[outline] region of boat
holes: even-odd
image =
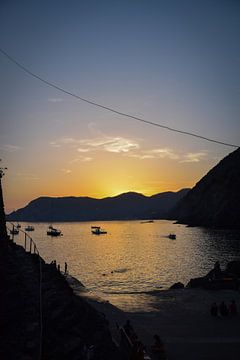
[[[93,228],[92,226],[93,231],[92,229],[92,234],[98,235],[103,234],[107,234],[107,231],[103,229],[102,230],[100,226],[96,226]]]
[[[21,228],[21,225],[18,223],[16,226],[18,229]]]
[[[176,234],[170,233],[168,236],[169,239],[176,239]]]
[[[14,235],[18,235],[19,234],[19,230],[15,228],[14,227],[11,231],[10,229],[10,234]]]
[[[33,226],[29,225],[26,227],[25,226],[25,231],[34,231],[35,229]]]
[[[55,228],[50,225],[47,231],[47,235],[52,236],[60,236],[62,235],[61,230]]]
[[[143,224],[146,223],[153,223],[155,221],[151,220],[148,220],[144,221],[139,222]]]

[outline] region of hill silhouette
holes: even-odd
[[[81,221],[114,220],[151,219],[164,218],[170,210],[190,189],[183,189],[177,192],[167,192],[161,193],[148,197],[138,193],[132,192],[124,193],[114,197],[107,197],[102,199],[98,199],[87,197],[40,197],[32,201],[25,207],[13,212],[7,216],[7,220],[12,221],[54,222],[63,221]]]
[[[196,184],[176,206],[173,210],[170,211],[170,219],[178,219],[178,222],[187,224],[193,226],[203,226],[219,228],[240,228],[240,148],[231,153],[222,160],[212,169]]]

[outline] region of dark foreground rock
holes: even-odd
[[[203,288],[213,290],[229,289],[234,290],[238,290],[240,287],[240,261],[230,261],[227,265],[225,270],[221,270],[219,262],[216,263],[213,269],[209,271],[209,273],[202,277],[195,278],[191,279],[187,285],[188,288]]]
[[[173,285],[170,285],[172,286],[168,289],[172,290],[170,289],[183,289],[184,288],[184,284],[180,282],[176,282],[178,283],[174,283]]]
[[[1,304],[0,313],[0,358],[11,360],[45,359],[50,360],[60,359],[75,360],[86,360],[90,358],[94,360],[120,360],[118,349],[112,340],[106,319],[82,298],[75,295],[62,274],[58,272],[54,265],[46,264],[39,256],[26,253],[23,248],[15,244],[11,244],[7,255],[4,259],[0,257],[1,282],[0,293]],[[40,298],[40,279],[42,284],[42,298]],[[42,305],[42,328],[41,325],[41,303]],[[42,272],[38,270],[41,261]]]

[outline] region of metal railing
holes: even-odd
[[[15,234],[16,236],[15,232],[16,230],[22,232],[24,235],[24,247],[25,251],[30,253],[32,254],[36,254],[40,256],[40,254],[37,247],[35,242],[33,240],[24,230],[20,229],[14,224],[11,222],[7,222],[10,223],[12,226],[12,228],[11,228],[7,226],[7,230],[8,230],[11,236],[10,241],[11,239],[14,243]]]
[[[14,242],[14,236],[18,234],[19,233],[15,234],[15,230],[17,230],[23,233],[24,235],[24,247],[25,251],[31,254],[35,254],[38,255],[39,259],[39,326],[40,330],[39,335],[39,357],[38,355],[39,360],[42,360],[42,343],[43,327],[43,323],[42,302],[42,260],[40,256],[40,254],[35,242],[33,240],[24,230],[20,229],[14,224],[13,223],[8,221],[9,224],[11,224],[12,228],[9,228],[6,224],[6,227],[10,234],[11,235],[12,235],[9,240]]]

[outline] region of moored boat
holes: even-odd
[[[93,228],[92,226],[92,234],[98,235],[103,234],[107,234],[107,231],[103,229],[102,230],[100,226],[96,226]]]
[[[29,225],[26,227],[25,226],[25,231],[34,231],[35,229],[33,226]]]
[[[62,235],[61,230],[55,228],[50,225],[47,231],[47,235],[52,236],[60,236]]]
[[[15,228],[14,227],[11,231],[10,229],[10,234],[14,235],[18,235],[19,234],[19,230]]]

